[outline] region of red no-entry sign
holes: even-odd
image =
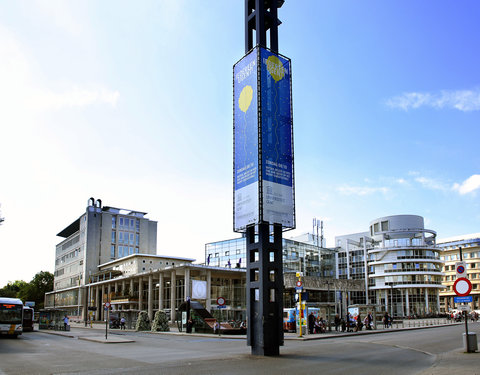
[[[461,297],[468,296],[470,293],[472,289],[472,285],[470,281],[467,279],[462,277],[457,279],[453,285],[453,289],[456,294]]]

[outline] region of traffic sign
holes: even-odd
[[[463,277],[459,278],[458,277],[453,286],[453,289],[457,296],[464,297],[469,295],[472,289],[472,285],[470,281],[467,279]]]
[[[302,287],[303,284],[302,281],[301,282],[300,280],[296,282],[296,286],[298,287]]]
[[[461,305],[456,308],[459,310],[469,312],[470,310],[470,305]]]
[[[295,288],[296,292],[297,293],[301,293],[303,291],[303,287],[297,287]]]
[[[217,301],[217,305],[219,306],[221,306],[225,305],[226,302],[224,297],[218,297],[216,303]]]
[[[467,270],[466,262],[464,261],[460,261],[455,263],[456,275],[457,279],[458,278],[466,276],[466,268]]]
[[[464,297],[454,297],[454,303],[464,303],[473,302],[473,297],[471,296],[466,296]]]
[[[111,304],[110,302],[106,302],[104,305],[106,309],[110,308]]]

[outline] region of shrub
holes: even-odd
[[[140,311],[137,319],[136,326],[136,331],[148,331],[151,329],[151,325],[150,320],[146,311]]]
[[[169,330],[168,319],[166,314],[162,311],[157,311],[155,314],[153,321],[152,327],[152,331],[168,332]]]

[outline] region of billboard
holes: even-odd
[[[234,66],[234,231],[244,231],[248,225],[262,223],[279,223],[286,229],[295,228],[294,199],[293,142],[291,89],[291,64],[289,59],[257,46]]]

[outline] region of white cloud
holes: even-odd
[[[342,186],[338,188],[337,187],[337,191],[345,195],[356,195],[363,196],[372,194],[377,193],[387,194],[389,192],[389,188],[385,187],[371,187],[351,186]]]
[[[425,93],[417,92],[405,93],[386,100],[386,106],[393,108],[398,108],[406,111],[410,109],[416,109],[422,107],[430,107],[440,109],[446,108],[459,110],[464,112],[480,110],[480,88],[469,90],[445,90],[435,93]]]
[[[453,186],[453,190],[457,191],[462,195],[475,192],[476,190],[480,190],[480,174],[476,174],[471,176],[460,184],[456,183]]]
[[[449,187],[443,183],[437,180],[431,178],[423,177],[419,177],[415,178],[415,181],[419,183],[424,187],[428,189],[435,190],[445,191],[449,190]]]

